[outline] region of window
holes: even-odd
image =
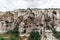
[[[56,11],[51,12],[56,15],[57,14]]]
[[[31,27],[31,25],[28,26]]]
[[[7,27],[8,27],[7,23],[6,26]]]
[[[39,27],[39,25],[35,25],[38,27]]]
[[[29,16],[28,18],[31,18],[29,19],[34,20],[34,18]]]
[[[23,28],[27,28],[29,27],[25,25]]]
[[[8,24],[10,22],[6,21],[4,22]]]
[[[43,26],[43,24],[40,24],[40,26]]]
[[[26,33],[26,29],[22,32],[25,33]]]

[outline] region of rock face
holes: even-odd
[[[39,9],[35,8],[37,9],[20,9],[12,11],[2,12],[0,12],[0,16],[1,14],[0,19],[0,33],[2,33],[6,32],[10,30],[13,30],[15,28],[16,24],[16,21],[19,25],[19,30],[20,34],[28,34],[33,30],[35,29],[36,30],[40,33],[42,33],[41,30],[42,32],[42,27],[46,29],[44,30],[49,30],[49,27],[52,27],[51,24],[54,24],[54,28],[58,28],[55,30],[60,31],[59,27],[60,29],[59,25],[60,27],[60,9]],[[46,23],[47,21],[47,25],[50,25],[48,26],[46,26]]]

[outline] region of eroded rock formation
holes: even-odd
[[[51,23],[55,25],[55,28],[59,28],[60,25],[57,24],[60,24],[60,9],[19,9],[17,10],[4,12],[0,12],[0,16],[1,14],[0,19],[0,32],[3,32],[1,33],[6,32],[10,30],[14,29],[14,28],[16,24],[14,23],[18,22],[19,24],[19,32],[22,34],[26,34],[30,33],[33,29],[37,29],[37,32],[38,30],[40,34],[42,27],[44,27],[45,23],[46,25],[45,21],[49,21],[46,23],[50,26],[47,26],[46,30],[48,27],[52,27],[51,24]],[[52,22],[53,20],[54,22],[55,23]],[[57,29],[56,29],[57,31],[59,30]],[[48,20],[45,20],[46,19]]]

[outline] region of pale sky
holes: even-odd
[[[16,9],[23,8],[21,9],[25,8],[23,9],[30,8],[60,8],[60,0],[0,0],[0,11],[7,11]]]

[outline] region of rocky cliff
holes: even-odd
[[[19,31],[22,36],[22,34],[26,35],[24,34],[28,34],[33,30],[35,30],[39,32],[40,33],[44,34],[44,30],[45,32],[45,34],[48,38],[49,37],[48,33],[49,35],[51,33],[52,36],[52,31],[51,32],[50,28],[54,28],[58,31],[60,31],[60,9],[52,9],[54,8],[48,9],[40,9],[36,8],[32,9],[28,8],[29,9],[19,9],[12,11],[0,12],[0,33],[4,33],[10,30],[13,30],[15,27],[17,22],[19,25]],[[51,37],[50,39],[52,39]],[[52,26],[53,25],[55,26]],[[43,36],[43,35],[42,34],[42,36]],[[47,40],[48,40],[48,39],[47,38]]]

